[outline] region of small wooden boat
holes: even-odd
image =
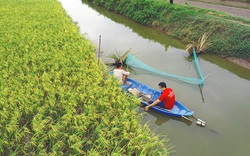
[[[123,90],[127,91],[125,92],[130,92],[127,90],[135,89],[139,91],[140,95],[141,102],[144,106],[148,106],[148,96],[152,97],[149,99],[154,101],[158,99],[161,93],[158,91],[143,84],[130,78],[127,78],[128,85],[122,85]],[[150,108],[153,109],[159,112],[167,115],[174,116],[188,117],[193,115],[194,113],[194,111],[188,109],[183,105],[177,101],[176,100],[174,107],[171,109],[170,110],[156,105]]]

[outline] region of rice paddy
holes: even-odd
[[[168,150],[165,146],[166,139],[159,141],[158,136],[151,132],[147,126],[141,126],[140,121],[140,116],[135,112],[139,103],[137,99],[129,97],[120,89],[119,84],[114,78],[110,76],[104,64],[98,65],[95,55],[96,48],[86,39],[79,32],[78,28],[66,14],[57,0],[10,0],[8,1],[0,0],[0,54],[0,117],[0,131],[0,155],[168,155]]]

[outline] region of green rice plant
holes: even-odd
[[[210,33],[205,32],[198,40],[199,41],[195,42],[194,41],[186,46],[186,51],[188,51],[190,55],[191,54],[193,53],[193,48],[195,49],[197,54],[201,53],[202,52],[206,52],[206,51],[209,47],[211,45],[211,41],[209,39]]]
[[[1,22],[6,23],[1,27],[0,48],[0,107],[1,123],[0,127],[1,131],[0,138],[0,155],[84,155],[88,154],[107,155],[111,155],[113,151],[118,155],[129,155],[135,149],[134,154],[139,154],[145,144],[157,144],[158,140],[149,138],[151,134],[141,129],[140,117],[135,110],[139,104],[138,99],[129,97],[121,90],[120,86],[108,72],[106,66],[100,67],[97,63],[94,52],[95,48],[90,41],[81,36],[77,27],[66,14],[57,0],[26,0],[24,4],[14,0],[5,1],[1,0],[0,10]],[[131,138],[142,133],[144,133],[134,141],[129,142]],[[150,155],[150,148],[144,155]],[[126,58],[125,54],[121,59],[122,60]]]

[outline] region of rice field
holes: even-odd
[[[150,131],[147,125],[143,126],[140,123],[140,116],[135,112],[140,102],[136,99],[130,97],[121,91],[118,83],[108,73],[104,64],[98,65],[95,55],[96,48],[86,39],[79,32],[78,28],[66,14],[57,0],[0,0],[0,91],[0,155],[120,155],[168,155],[169,149],[165,147],[167,139],[159,140],[159,137]]]

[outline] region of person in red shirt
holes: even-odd
[[[170,88],[167,88],[167,86],[165,82],[160,82],[158,85],[161,90],[163,91],[159,98],[155,101],[154,102],[150,101],[149,100],[149,105],[145,107],[145,111],[148,111],[149,108],[158,104],[159,105],[163,106],[167,109],[172,109],[174,107],[175,101],[175,95],[174,91]]]

